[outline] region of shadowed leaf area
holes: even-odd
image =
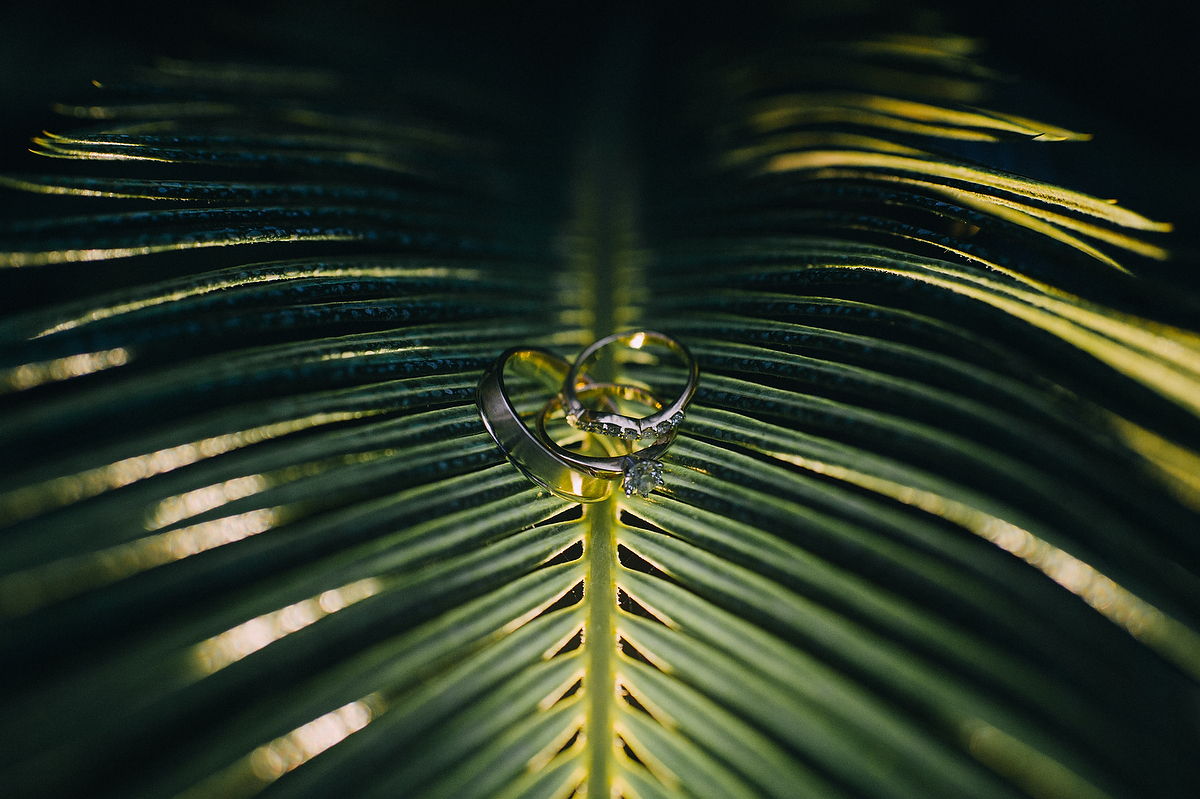
[[[235,18],[224,44],[93,75],[0,180],[9,211],[0,226],[0,577],[0,783],[12,797],[545,797],[1129,799],[1190,796],[1200,782],[1200,304],[1173,255],[1172,225],[1061,180],[1055,159],[1091,148],[1089,134],[1023,105],[1015,71],[937,14],[894,4],[766,4],[752,11],[695,13],[621,6],[455,16],[453,9],[299,18],[287,11]],[[484,369],[509,346],[542,346],[570,358],[605,334],[660,329],[688,345],[702,377],[654,492],[579,506],[545,492],[508,461],[483,426],[474,395]],[[677,360],[624,349],[599,372],[676,397],[685,381]],[[511,399],[531,421],[553,390],[513,374]]]

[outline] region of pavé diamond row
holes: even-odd
[[[631,427],[621,427],[615,424],[574,420],[568,417],[567,421],[581,431],[601,435],[620,438],[627,441],[646,440],[658,438],[668,434],[684,420],[683,412],[677,412],[667,420],[655,425],[651,425],[640,431]]]

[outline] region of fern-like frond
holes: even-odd
[[[2,186],[61,203],[61,213],[0,227],[0,266],[32,287],[27,305],[0,322],[0,656],[9,679],[0,695],[0,780],[19,796],[294,797],[1089,797],[1185,796],[1198,779],[1194,694],[1200,675],[1200,335],[1160,283],[1140,279],[1141,264],[1169,258],[1168,224],[1015,167],[1035,148],[1080,147],[1089,135],[985,105],[994,70],[977,62],[973,40],[849,15],[796,19],[779,7],[720,26],[611,11],[594,84],[567,70],[560,97],[523,88],[545,64],[527,52],[494,62],[466,59],[454,78],[365,79],[340,70],[164,59],[57,111],[87,126],[34,139],[44,170],[0,177]],[[570,356],[613,329],[661,328],[688,344],[702,375],[657,492],[579,507],[541,491],[496,448],[474,404],[481,371],[512,345],[543,346]],[[685,382],[680,368],[641,353],[599,367],[669,397]],[[553,390],[513,373],[513,402],[532,418]]]

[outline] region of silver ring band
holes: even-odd
[[[547,433],[545,425],[549,415],[561,408],[561,396],[556,396],[543,408],[537,419],[537,431],[543,443],[553,452],[579,469],[593,475],[613,478],[624,475],[629,457],[645,460],[655,460],[663,454],[673,439],[676,432],[672,429],[652,445],[634,453],[608,458],[589,457],[575,453],[557,444]],[[661,407],[661,402],[650,392],[635,386],[607,384],[594,384],[577,392],[583,398],[598,394],[613,394],[619,392],[623,398],[640,401],[651,400],[645,404]]]
[[[563,398],[559,395],[550,400],[538,415],[537,430],[542,442],[551,452],[577,469],[599,477],[622,478],[622,485],[627,497],[636,494],[645,497],[656,487],[663,484],[661,457],[675,438],[676,430],[673,425],[650,446],[622,456],[605,458],[591,457],[572,452],[556,443],[546,430],[546,421],[549,415],[561,408]],[[580,399],[596,395],[616,395],[660,408],[663,404],[650,392],[635,386],[610,384],[594,384],[576,392]]]
[[[525,424],[509,398],[504,383],[504,368],[513,358],[532,367],[535,374],[556,388],[560,386],[569,369],[569,362],[548,351],[539,348],[517,347],[506,350],[485,372],[477,388],[476,400],[484,425],[501,450],[514,465],[531,480],[557,496],[574,502],[589,503],[602,501],[612,495],[612,476],[601,476],[580,468],[547,447]]]
[[[586,432],[621,438],[628,441],[646,438],[658,438],[672,431],[684,418],[684,411],[694,395],[698,382],[698,366],[688,349],[672,337],[653,331],[638,331],[611,335],[597,341],[583,351],[568,371],[560,393],[561,401],[568,424]],[[587,385],[581,378],[590,362],[602,348],[615,344],[627,344],[637,350],[648,343],[664,346],[680,358],[688,369],[688,377],[682,392],[676,400],[651,415],[639,419],[616,413],[590,410],[584,407],[577,395],[578,388]]]

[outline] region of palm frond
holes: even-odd
[[[88,127],[35,138],[45,172],[0,176],[3,186],[62,202],[61,214],[8,222],[0,231],[0,265],[35,287],[27,307],[0,322],[0,625],[7,684],[0,698],[0,781],[27,796],[795,797],[1184,797],[1198,779],[1194,694],[1200,675],[1200,342],[1182,289],[1145,276],[1145,264],[1169,259],[1168,223],[1010,167],[1033,148],[1083,146],[1089,135],[983,104],[996,72],[976,61],[973,41],[846,14],[797,20],[781,7],[722,26],[696,20],[668,33],[663,19],[616,11],[591,106],[488,87],[527,80],[537,63],[526,53],[443,80],[412,72],[398,86],[332,69],[170,60],[97,87],[100,99],[57,109]],[[573,354],[608,331],[642,326],[677,334],[697,357],[703,377],[657,493],[578,507],[540,491],[494,446],[473,403],[481,372],[504,348],[525,343]],[[613,373],[668,394],[684,384],[679,368],[642,355],[612,364]],[[532,415],[550,395],[536,380],[513,377],[516,405]],[[570,157],[558,113],[582,118]],[[634,78],[635,31],[655,42]]]

